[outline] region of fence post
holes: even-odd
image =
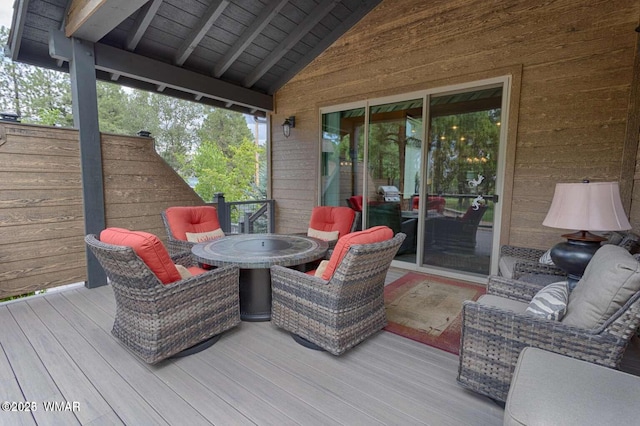
[[[214,194],[213,198],[213,202],[217,204],[218,217],[220,224],[222,230],[226,233],[230,233],[231,231],[230,226],[231,222],[230,217],[230,213],[227,203],[226,205],[224,194],[220,192]]]

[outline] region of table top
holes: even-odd
[[[328,250],[328,242],[307,236],[279,234],[241,234],[228,236],[207,242],[197,244],[192,247],[192,253],[199,262],[216,266],[222,266],[231,264],[236,265],[243,269],[251,269],[268,268],[274,265],[290,266],[303,264],[322,258]]]

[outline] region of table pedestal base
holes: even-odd
[[[270,321],[271,317],[271,284],[270,269],[240,269],[239,284],[240,310],[241,320],[254,322],[265,321]]]

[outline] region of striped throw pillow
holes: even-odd
[[[562,281],[547,285],[543,288],[533,297],[526,310],[527,313],[532,315],[550,320],[560,321],[566,313],[569,294],[568,285],[567,281]]]
[[[554,263],[550,255],[551,249],[549,249],[540,257],[539,262],[539,263],[549,265],[554,265]]]

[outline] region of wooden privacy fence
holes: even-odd
[[[16,295],[86,280],[83,203],[78,134],[77,130],[21,124],[0,123],[0,298]],[[202,205],[203,201],[155,151],[153,138],[107,134],[101,134],[103,166],[103,172],[107,226],[121,227],[154,233],[165,241],[166,235],[159,212],[172,205]]]

